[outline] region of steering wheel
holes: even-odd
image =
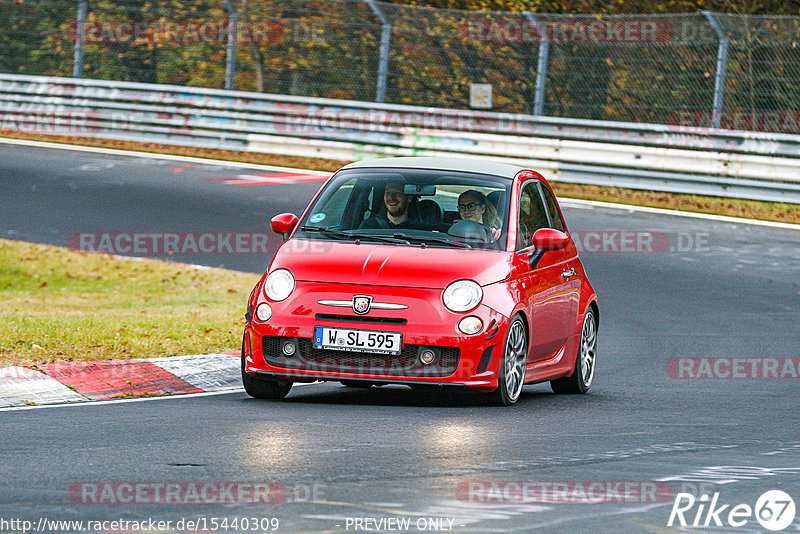
[[[495,239],[491,228],[483,224],[470,220],[459,220],[452,225],[448,231],[449,235],[462,239],[466,242],[494,243]]]

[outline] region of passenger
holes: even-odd
[[[410,218],[409,213],[409,206],[416,201],[416,197],[404,193],[404,184],[400,183],[390,183],[385,186],[384,195],[384,202],[386,209],[386,213],[374,214],[366,219],[360,224],[359,229],[406,229],[419,228],[420,221]]]
[[[484,225],[490,229],[495,240],[499,239],[502,222],[499,220],[495,206],[490,202],[488,202],[484,194],[476,190],[471,189],[463,192],[459,197],[457,207],[461,219],[474,221]]]

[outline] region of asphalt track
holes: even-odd
[[[766,490],[781,489],[800,506],[800,436],[798,379],[785,371],[776,379],[730,378],[719,368],[712,379],[686,379],[666,371],[671,358],[764,359],[800,358],[800,231],[564,204],[567,222],[573,232],[658,231],[668,235],[670,247],[660,252],[588,252],[581,255],[601,301],[599,366],[591,392],[585,396],[555,396],[546,385],[525,386],[520,402],[510,409],[486,406],[479,398],[390,387],[361,391],[327,383],[295,387],[285,402],[262,402],[237,393],[0,411],[0,530],[22,530],[1,520],[24,519],[56,531],[78,530],[76,526],[57,529],[39,520],[157,520],[177,522],[182,519],[228,520],[228,532],[252,531],[253,523],[232,528],[233,518],[279,518],[279,532],[354,532],[397,527],[397,523],[359,523],[355,520],[410,519],[410,531],[440,526],[458,532],[674,532],[677,524],[667,527],[676,491],[717,497],[717,506],[730,505],[718,516],[725,526],[680,528],[691,532],[765,532],[754,516],[737,528],[726,524],[733,505],[753,506]],[[212,180],[248,173],[252,170],[0,145],[0,236],[65,246],[69,234],[85,232],[264,232],[270,216],[283,211],[299,212],[320,183],[238,186]],[[265,504],[89,504],[69,490],[82,482],[181,483],[274,482],[287,488],[281,503]],[[267,255],[174,255],[170,259],[257,272],[266,267]],[[522,504],[509,481],[560,483],[571,489],[544,503],[533,490]],[[613,482],[669,485],[671,494],[619,502]],[[580,503],[580,489],[604,480],[604,503]],[[496,492],[467,494],[458,490],[480,483]],[[684,514],[690,525],[699,509],[700,501]],[[800,531],[800,514],[786,531]],[[482,495],[493,502],[473,502]]]

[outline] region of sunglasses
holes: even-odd
[[[480,203],[470,202],[471,203],[463,204],[458,204],[456,208],[460,211],[472,211],[476,209],[483,204]]]

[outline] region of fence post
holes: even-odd
[[[536,18],[532,13],[526,11],[525,15],[529,22],[536,28],[539,33],[539,44],[536,75],[533,112],[535,116],[543,116],[547,66],[549,57],[549,38],[547,34],[546,29]]]
[[[227,50],[226,61],[225,90],[232,90],[235,71],[237,36],[237,32],[238,14],[232,0],[225,0],[229,13],[229,19],[227,35]]]
[[[384,103],[387,84],[390,46],[391,32],[391,23],[388,18],[379,7],[374,0],[365,0],[372,11],[380,20],[382,24],[379,65],[375,101],[379,103]]]
[[[75,38],[75,45],[73,67],[73,77],[80,78],[82,74],[84,48],[85,34],[85,25],[88,9],[87,0],[79,0],[76,31]]]
[[[716,69],[714,99],[712,114],[712,127],[718,129],[721,125],[721,118],[723,105],[724,87],[726,74],[727,58],[729,39],[713,12],[707,11],[703,11],[703,13],[718,36],[719,40]]]

